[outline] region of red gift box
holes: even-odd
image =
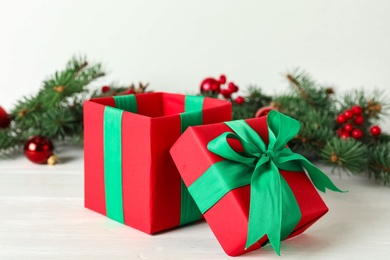
[[[202,211],[207,222],[227,255],[236,256],[259,248],[267,242],[268,236],[262,234],[254,244],[247,245],[249,215],[251,200],[251,185],[246,184],[231,188],[207,207],[202,210],[202,204],[209,204],[210,197],[224,189],[232,185],[227,180],[222,178],[225,175],[231,175],[233,171],[238,171],[235,165],[240,162],[240,158],[244,161],[246,157],[240,157],[243,154],[243,144],[239,142],[237,137],[229,138],[234,131],[228,126],[230,122],[201,126],[189,127],[171,149],[171,154],[184,181],[198,206]],[[301,216],[295,222],[285,237],[281,237],[278,243],[283,239],[292,237],[302,233],[329,210],[326,206],[301,166],[293,171],[276,169],[276,172],[281,175],[292,192],[297,202],[296,207],[300,212]],[[220,141],[225,139],[229,145],[239,158],[235,163],[222,170],[216,166],[226,159],[210,151],[210,145],[213,139],[213,145],[221,147]],[[242,121],[255,131],[257,136],[261,138],[268,147],[269,133],[269,127],[266,116]],[[317,176],[309,174],[313,181],[324,181],[328,184],[318,189],[324,191],[325,187],[340,192],[322,172]],[[290,219],[289,212],[283,212],[283,221],[287,223]],[[213,181],[206,184],[203,177],[208,174]],[[271,158],[276,155],[267,150],[264,156]],[[224,153],[231,148],[224,146],[221,153]],[[220,182],[222,183],[218,189],[211,187]],[[194,182],[199,190],[194,195]],[[277,116],[282,115],[273,110],[272,116]],[[281,147],[292,153],[285,144]],[[265,216],[271,212],[260,212]],[[255,223],[255,225],[264,225],[264,223]],[[287,126],[282,125],[277,130]],[[292,132],[292,138],[296,134]],[[217,138],[219,142],[214,142]],[[278,160],[273,158],[268,160]],[[252,199],[259,200],[257,197]]]
[[[99,98],[92,99],[84,103],[85,207],[107,216],[115,220],[150,234],[200,219],[201,215],[183,183],[168,151],[188,125],[207,124],[231,120],[231,102],[216,99],[165,93],[147,93],[142,94]]]

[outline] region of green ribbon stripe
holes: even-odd
[[[271,111],[268,115],[267,119],[269,138],[268,147],[257,133],[243,120],[239,120],[225,123],[236,133],[225,132],[208,143],[208,150],[226,159],[210,166],[188,189],[203,214],[214,205],[225,195],[233,189],[250,184],[250,204],[246,248],[254,244],[266,234],[270,242],[278,255],[280,255],[280,241],[284,239],[290,234],[301,219],[301,212],[294,195],[286,181],[279,173],[279,169],[291,171],[301,171],[305,168],[310,178],[317,189],[325,193],[326,188],[334,191],[341,192],[325,174],[301,155],[292,152],[286,145],[299,132],[300,126],[299,122],[276,111]],[[244,152],[240,153],[233,150],[228,143],[229,138],[238,139],[242,145]]]
[[[106,106],[104,112],[104,124],[103,128],[104,150],[104,177],[105,189],[106,213],[108,217],[124,224],[123,204],[122,187],[122,119],[123,111],[127,111],[137,113],[137,105],[135,95],[127,95],[125,96],[114,96],[116,108]]]
[[[201,125],[203,122],[203,118],[202,113],[204,97],[200,96],[185,96],[185,112],[180,114],[181,122],[181,134],[190,126]],[[201,214],[193,198],[189,193],[187,188],[182,179],[181,182],[181,204],[180,225],[186,224],[201,219]]]
[[[114,96],[116,108],[106,106],[104,112],[103,140],[104,146],[104,174],[106,209],[106,213],[108,217],[124,224],[122,185],[122,119],[123,111],[127,111],[135,113],[138,113],[137,103],[135,95],[125,95],[123,96]],[[188,126],[197,125],[202,124],[202,117],[203,97],[195,96],[186,96],[185,101],[185,112],[180,114],[181,122],[181,132],[184,132]],[[200,219],[201,214],[189,192],[181,179],[181,207],[180,224],[185,224]]]

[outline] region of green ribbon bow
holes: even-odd
[[[301,123],[276,111],[271,111],[267,118],[269,138],[268,147],[257,133],[243,120],[239,120],[225,123],[236,133],[226,132],[209,142],[207,147],[212,152],[226,159],[214,164],[188,188],[203,214],[210,208],[232,189],[251,184],[250,204],[246,248],[254,244],[266,234],[270,242],[278,255],[280,255],[280,241],[286,238],[294,229],[301,218],[299,206],[288,184],[280,174],[278,169],[293,171],[301,171],[305,168],[310,178],[317,189],[325,193],[326,188],[331,190],[341,192],[325,174],[301,155],[292,152],[286,145],[299,131]],[[237,139],[242,145],[244,152],[236,152],[229,146],[228,138]]]

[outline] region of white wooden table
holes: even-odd
[[[231,259],[223,251],[205,221],[151,236],[115,222],[83,207],[83,152],[81,148],[63,147],[58,149],[57,153],[62,160],[62,164],[54,166],[34,165],[22,156],[15,159],[0,160],[0,259]],[[390,188],[378,185],[365,177],[357,176],[340,178],[337,174],[330,177],[340,188],[350,190],[345,194],[328,192],[322,196],[330,209],[329,213],[301,236],[282,242],[282,258],[278,257],[269,246],[239,257],[245,259],[390,259]],[[330,169],[323,168],[328,174]]]

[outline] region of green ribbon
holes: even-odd
[[[203,122],[203,118],[202,113],[204,97],[200,96],[185,96],[185,113],[180,113],[181,123],[181,134],[190,126],[201,125]],[[191,195],[190,195],[186,186],[181,179],[181,204],[180,225],[186,224],[200,219],[201,215],[200,211]]]
[[[103,142],[104,144],[104,178],[105,190],[106,212],[108,217],[121,223],[124,223],[123,205],[122,186],[122,119],[123,111],[127,111],[137,113],[137,103],[134,95],[128,95],[124,96],[113,96],[115,102],[116,108],[106,106],[104,110]]]
[[[331,190],[341,192],[325,174],[301,155],[292,152],[286,145],[299,131],[300,127],[299,122],[276,111],[271,111],[268,115],[267,119],[269,139],[268,147],[257,133],[243,120],[239,120],[225,123],[236,133],[225,132],[208,143],[208,150],[226,159],[214,164],[188,188],[203,214],[220,200],[223,196],[233,189],[250,184],[250,204],[246,248],[254,244],[266,234],[270,242],[277,254],[280,255],[280,241],[286,238],[294,229],[301,218],[299,206],[289,186],[277,169],[292,171],[301,171],[305,168],[310,178],[317,189],[325,193],[326,188]],[[228,143],[228,138],[237,139],[242,145],[244,152],[235,152]]]

